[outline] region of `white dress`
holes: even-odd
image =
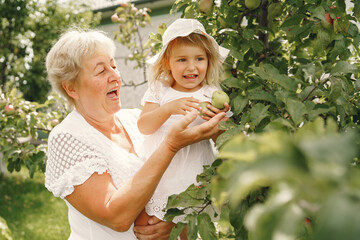
[[[109,173],[116,187],[120,187],[134,175],[143,164],[144,160],[126,151],[113,142],[85,121],[85,120],[75,109],[58,125],[51,132],[48,141],[48,158],[46,166],[45,179],[45,187],[57,197],[63,198],[68,207],[68,219],[71,230],[69,240],[126,240],[137,239],[133,232],[133,226],[126,232],[117,232],[88,218],[74,208],[70,203],[66,201],[65,197],[73,192],[75,186],[84,183],[92,174],[96,172],[100,174],[105,172]],[[134,145],[135,151],[139,153],[139,148],[142,142],[143,138],[136,125],[140,110],[121,110],[116,114],[128,133]]]
[[[203,140],[201,142],[187,146],[178,151],[171,162],[160,181],[158,186],[155,191],[154,195],[146,206],[146,210],[147,214],[163,219],[165,214],[163,210],[167,203],[168,197],[174,194],[178,194],[186,190],[192,184],[197,184],[196,180],[196,176],[204,171],[203,165],[211,165],[214,160],[214,153],[213,148],[209,140]],[[154,88],[149,88],[145,93],[141,102],[143,106],[147,102],[158,103],[160,106],[177,99],[185,97],[193,97],[203,101],[210,101],[213,91],[219,90],[214,86],[205,85],[196,92],[181,92],[157,82]],[[184,116],[182,115],[173,115],[154,133],[144,137],[144,143],[142,149],[142,154],[146,157],[150,156],[154,150],[158,148],[159,145],[165,137],[170,127],[176,122]],[[201,124],[206,121],[201,118],[197,117],[194,122],[189,126]],[[183,221],[183,217],[175,217],[173,222]]]

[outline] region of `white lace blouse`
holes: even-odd
[[[75,209],[72,205],[65,200],[65,197],[73,192],[75,186],[84,183],[92,174],[96,172],[100,174],[105,172],[109,173],[116,187],[119,187],[133,176],[142,165],[145,160],[126,151],[113,142],[85,121],[85,120],[75,109],[57,126],[51,132],[48,141],[48,158],[46,166],[45,179],[45,187],[57,197],[63,198],[68,207],[68,218],[71,230],[71,234],[69,239],[84,240],[100,239],[105,240],[127,240],[136,239],[132,227],[126,232],[117,232],[103,225],[97,223],[88,218]],[[131,109],[133,110],[121,110],[116,114],[128,133],[133,143],[136,152],[140,153],[139,149],[143,139],[137,127],[137,120],[141,110]]]

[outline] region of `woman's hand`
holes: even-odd
[[[195,109],[196,110],[200,110],[199,104],[200,102],[201,101],[193,97],[185,97],[183,98],[177,99],[165,104],[164,107],[165,107],[167,112],[168,112],[172,115],[174,114],[185,115],[189,112]]]
[[[171,151],[176,152],[183,147],[200,141],[205,139],[209,139],[220,134],[221,131],[216,127],[220,121],[224,120],[225,115],[224,111],[217,114],[208,121],[203,123],[204,124],[188,127],[189,124],[194,121],[199,114],[199,111],[192,111],[186,115],[172,127],[166,137],[165,142],[168,146]]]
[[[165,240],[169,239],[170,233],[175,224],[171,222],[165,222],[161,220],[154,216],[148,221],[149,225],[143,226],[135,226],[133,229],[136,236],[139,240]]]
[[[224,104],[224,108],[223,109],[219,109],[215,107],[209,103],[208,105],[207,103],[207,108],[211,111],[206,110],[202,110],[202,112],[205,114],[201,116],[203,119],[208,121],[209,120],[217,114],[221,112],[225,112],[229,111],[230,107],[228,103],[225,102]]]

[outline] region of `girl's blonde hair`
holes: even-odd
[[[150,87],[154,87],[155,82],[159,81],[169,86],[173,84],[174,80],[171,74],[171,72],[167,67],[169,63],[172,48],[175,44],[178,45],[189,45],[199,47],[205,50],[208,60],[208,66],[207,71],[204,82],[205,84],[219,86],[219,75],[222,69],[221,57],[218,51],[214,46],[210,39],[203,35],[196,33],[191,33],[190,35],[183,37],[178,37],[173,40],[167,45],[166,49],[159,60],[152,66],[151,73],[151,77],[149,81]]]
[[[53,89],[61,94],[67,101],[70,109],[73,107],[74,102],[72,98],[67,94],[62,85],[62,81],[67,81],[72,84],[76,84],[79,75],[83,67],[83,60],[94,55],[99,52],[106,53],[113,57],[115,53],[115,43],[101,31],[97,30],[70,29],[63,34],[57,42],[53,45],[46,58],[46,66],[48,79],[51,84]]]

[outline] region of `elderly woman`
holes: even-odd
[[[61,123],[54,128],[50,134],[48,144],[48,157],[45,176],[45,185],[55,196],[63,198],[68,207],[68,218],[71,230],[70,239],[84,240],[95,239],[107,240],[152,239],[167,239],[174,224],[160,221],[154,217],[149,221],[150,225],[133,228],[133,223],[151,197],[164,172],[178,150],[187,145],[216,136],[219,132],[217,125],[224,117],[225,113],[220,113],[202,125],[191,127],[187,127],[196,117],[197,111],[190,112],[174,125],[166,138],[159,147],[148,159],[144,159],[139,156],[142,137],[137,128],[137,121],[140,110],[121,110],[121,105],[119,99],[121,80],[114,58],[115,47],[113,41],[102,33],[94,30],[87,31],[71,30],[64,34],[54,45],[48,54],[46,60],[46,66],[49,80],[54,90],[59,91],[74,109]]]

